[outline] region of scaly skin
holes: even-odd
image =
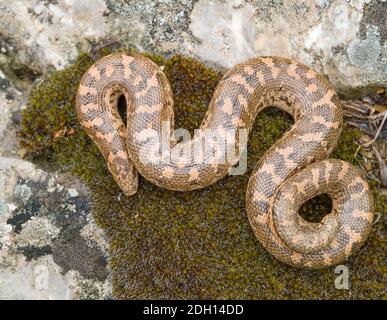
[[[298,62],[278,57],[263,57],[251,59],[232,68],[218,84],[201,127],[203,133],[195,135],[192,140],[176,143],[162,130],[166,122],[168,130],[173,131],[173,98],[168,80],[160,68],[148,59],[139,55],[116,53],[100,59],[83,76],[77,93],[76,106],[79,121],[105,157],[109,169],[120,187],[127,196],[136,193],[138,182],[138,173],[158,186],[173,190],[187,191],[205,187],[224,177],[238,160],[224,159],[213,153],[221,142],[215,142],[209,149],[207,128],[225,137],[232,147],[239,146],[241,129],[250,131],[256,116],[265,107],[276,106],[291,114],[295,120],[292,128],[268,150],[258,163],[249,181],[246,198],[248,216],[255,234],[264,247],[279,260],[294,266],[308,268],[320,268],[337,264],[347,259],[367,238],[373,222],[373,203],[369,187],[356,168],[340,160],[325,160],[334,148],[340,135],[343,121],[342,109],[338,96],[325,79],[310,68]],[[302,203],[321,193],[328,193],[333,201],[333,211],[319,223],[310,223],[303,220],[297,213]],[[126,129],[117,111],[117,100],[121,94],[125,95],[128,107]],[[175,149],[192,150],[176,158],[173,153]]]

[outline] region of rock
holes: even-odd
[[[22,106],[22,102],[23,97],[21,92],[15,89],[12,83],[0,69],[0,155],[8,154],[16,154],[18,147],[18,143],[16,137],[16,127],[13,122],[12,118],[15,114],[19,112]]]
[[[383,13],[387,8],[387,2],[381,1],[254,1],[235,7],[235,0],[228,0],[223,2],[200,0],[195,6],[190,16],[192,21],[190,28],[194,36],[201,40],[201,44],[192,47],[191,52],[203,59],[219,64],[228,68],[250,57],[264,55],[276,55],[290,57],[312,66],[320,72],[327,75],[329,79],[338,90],[344,92],[370,85],[383,87],[387,85],[387,61],[386,30],[385,25],[375,19],[370,19],[370,15],[376,15],[375,9],[369,11],[365,8],[377,6]],[[367,30],[363,35],[359,35],[359,28]]]
[[[187,53],[186,49],[191,46],[195,39],[193,38],[189,29],[190,15],[195,2],[194,0],[162,0],[158,1],[146,0],[133,0],[129,2],[110,0],[106,0],[106,4],[110,12],[109,17],[110,31],[109,35],[120,40],[123,44],[133,46],[139,49],[169,54],[178,52],[183,53]]]
[[[187,54],[226,68],[251,57],[263,55],[279,55],[294,58],[311,66],[326,75],[338,90],[345,93],[368,85],[382,87],[387,85],[387,47],[386,43],[387,33],[384,14],[387,8],[387,0],[356,0],[346,1],[334,0],[272,1],[216,0],[210,1],[204,0],[152,1],[134,0],[129,2],[108,0],[86,0],[81,2],[72,0],[42,1],[31,1],[23,0],[15,2],[0,0],[0,66],[11,68],[14,72],[34,77],[33,73],[62,68],[74,60],[79,52],[90,49],[91,45],[107,39],[118,39],[122,45],[165,54],[176,53]]]
[[[50,169],[50,173],[38,168],[29,162],[17,159],[18,143],[16,132],[20,125],[20,113],[23,108],[27,93],[16,89],[11,81],[4,73],[0,72],[0,299],[102,299],[109,298],[111,294],[111,283],[110,274],[107,264],[107,243],[104,233],[96,225],[91,215],[88,194],[84,186],[74,178],[68,175],[58,173]]]
[[[71,59],[75,59],[79,50],[87,46],[87,40],[94,40],[107,35],[108,29],[106,25],[107,21],[105,15],[108,10],[103,0],[88,0],[80,1],[70,0],[48,1],[8,1],[0,0],[0,26],[5,54],[11,53],[13,63],[23,64],[43,72],[52,67],[56,69],[64,67]]]
[[[45,172],[29,162],[12,158],[0,157],[0,299],[102,299],[109,298],[111,294],[111,283],[109,271],[107,265],[107,244],[104,234],[96,225],[90,213],[90,205],[86,189],[74,178],[65,174]]]

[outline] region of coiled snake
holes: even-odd
[[[172,139],[170,133],[173,129],[173,100],[170,85],[165,75],[158,66],[143,56],[118,53],[101,58],[85,73],[80,83],[76,99],[76,108],[79,121],[106,159],[109,170],[124,193],[129,196],[136,192],[138,181],[137,172],[150,181],[163,188],[185,191],[203,188],[224,177],[237,162],[242,148],[232,160],[216,150],[225,149],[229,151],[239,146],[243,130],[250,131],[257,113],[267,106],[279,107],[293,116],[294,124],[290,130],[266,152],[257,164],[249,180],[246,197],[246,205],[249,220],[256,236],[265,248],[278,259],[293,266],[308,268],[322,268],[342,262],[365,241],[373,222],[373,202],[369,187],[356,168],[341,160],[326,159],[336,144],[342,128],[343,116],[339,98],[326,80],[310,68],[300,63],[280,57],[258,57],[237,65],[225,74],[216,89],[199,132],[192,139],[178,143]],[[311,223],[304,220],[298,215],[298,210],[305,201],[325,192],[332,198],[332,212],[324,217],[320,223]],[[125,95],[127,103],[127,127],[120,118],[117,108],[117,102],[120,95]],[[207,139],[215,133],[219,140]]]

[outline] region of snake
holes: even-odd
[[[346,261],[350,255],[362,246],[370,232],[374,220],[372,194],[367,182],[358,168],[348,162],[328,158],[338,141],[343,125],[343,111],[339,97],[326,78],[308,66],[289,58],[270,56],[251,58],[232,67],[218,83],[200,127],[193,136],[179,142],[174,133],[173,92],[163,69],[142,54],[114,53],[97,60],[82,76],[76,95],[76,113],[81,126],[99,149],[106,161],[107,167],[124,194],[130,196],[137,192],[139,174],[159,187],[171,190],[188,191],[205,188],[229,174],[231,169],[236,167],[245,147],[243,137],[248,137],[257,114],[267,107],[276,107],[291,115],[295,121],[292,126],[258,161],[249,179],[245,198],[247,216],[255,236],[266,250],[280,261],[294,267],[312,269],[325,268]],[[308,222],[297,213],[304,202],[322,194],[326,194],[332,199],[332,210],[319,222]],[[125,124],[119,113],[117,105],[121,96],[125,96],[127,113]],[[222,150],[233,151],[235,155],[228,157]]]

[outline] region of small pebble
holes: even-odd
[[[76,197],[78,196],[78,192],[77,191],[75,188],[71,188],[67,190],[69,191],[68,192],[71,197]]]
[[[18,207],[14,204],[10,203],[9,205],[8,203],[8,207],[11,212],[15,211],[17,208]]]

